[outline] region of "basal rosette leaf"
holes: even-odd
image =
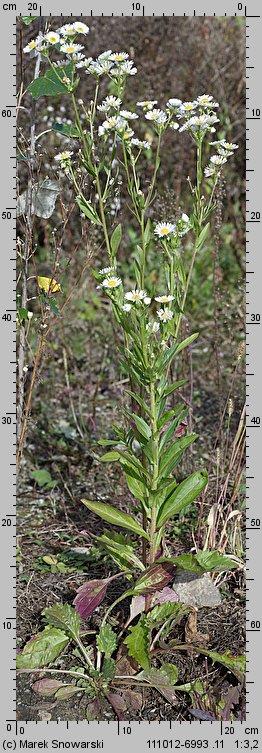
[[[69,642],[68,635],[63,631],[54,627],[46,626],[43,631],[34,636],[28,641],[23,650],[22,653],[17,655],[17,669],[32,669],[47,666],[57,658],[67,646]]]
[[[129,633],[124,642],[128,649],[128,654],[137,661],[140,666],[145,670],[149,670],[150,666],[149,643],[150,633],[149,629],[145,622],[143,616],[136,625],[129,628]]]
[[[105,659],[110,659],[117,646],[117,637],[111,626],[107,624],[102,625],[98,634],[96,638],[96,642],[97,648],[100,652],[105,654]]]
[[[79,639],[80,623],[80,617],[77,611],[73,607],[68,604],[59,603],[46,608],[42,613],[45,618],[49,624],[53,626],[61,629],[71,638],[75,640]]]

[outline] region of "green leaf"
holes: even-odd
[[[191,648],[195,651],[206,656],[211,659],[215,663],[220,663],[232,672],[237,678],[243,684],[246,665],[246,661],[244,655],[232,655],[229,649],[225,653],[221,654],[217,652],[201,648],[198,646],[189,646],[180,644],[180,649],[186,649]]]
[[[179,671],[177,666],[171,663],[165,663],[161,666],[160,671],[166,676],[167,676],[169,681],[171,685],[175,685],[176,681],[177,682]]]
[[[43,469],[38,469],[36,470],[31,472],[31,477],[35,480],[38,485],[38,486],[42,487],[46,486],[48,488],[53,488],[57,483],[57,481],[53,479],[52,478],[51,474],[47,470]]]
[[[109,680],[111,680],[114,678],[116,669],[116,661],[111,658],[104,658],[103,662],[102,671],[103,677],[104,677]]]
[[[31,82],[27,89],[32,95],[35,100],[43,96],[57,96],[62,94],[68,92],[68,85],[63,82],[64,77],[71,79],[72,75],[72,65],[71,63],[63,68],[58,68],[56,73],[54,70],[49,70],[42,76],[37,78]]]
[[[231,557],[227,555],[223,555],[218,552],[214,551],[201,551],[195,556],[198,563],[204,571],[211,572],[221,572],[226,571],[237,568],[240,563],[235,559],[229,558]]]
[[[114,230],[111,236],[110,243],[112,253],[114,258],[116,257],[117,251],[121,241],[122,235],[122,229],[121,224],[118,224],[116,228]]]
[[[100,652],[105,654],[105,658],[109,659],[115,650],[117,645],[117,637],[115,633],[109,624],[103,624],[96,638],[96,642],[97,648]]]
[[[145,537],[149,542],[149,537],[140,525],[136,521],[136,520],[129,515],[120,511],[117,509],[105,503],[93,502],[88,500],[82,499],[83,504],[92,512],[96,513],[100,517],[113,525],[119,526],[130,530],[139,535]]]
[[[145,245],[146,247],[149,243],[151,238],[151,223],[150,218],[148,218],[147,223],[145,228],[144,239]]]
[[[128,654],[138,662],[141,667],[145,670],[150,670],[149,642],[149,629],[145,623],[144,617],[143,616],[135,626],[129,628],[129,634],[123,642],[128,648]]]
[[[146,622],[147,626],[151,629],[157,629],[162,626],[164,622],[169,619],[180,619],[181,615],[188,611],[187,607],[179,602],[172,602],[168,601],[154,607],[149,611],[145,617]]]
[[[31,24],[35,19],[40,18],[37,16],[22,16],[22,20],[25,25],[27,26]]]
[[[22,654],[17,654],[17,669],[29,669],[40,668],[48,665],[54,661],[62,652],[67,646],[69,642],[69,638],[63,631],[47,625],[44,630],[31,638],[24,647]]]
[[[187,338],[178,344],[176,352],[176,355],[180,352],[185,348],[187,347],[198,337],[199,333],[197,332]]]
[[[116,451],[109,451],[100,457],[100,461],[105,462],[113,462],[119,460],[120,456],[118,452]]]
[[[197,561],[196,555],[190,554],[183,554],[173,558],[172,557],[172,562],[180,568],[186,571],[198,574],[202,574],[204,572],[202,568]]]
[[[73,685],[63,685],[65,686],[59,688],[56,693],[55,696],[57,700],[67,700],[75,695],[80,692],[81,692],[81,688],[77,687]]]
[[[143,506],[147,507],[146,502],[146,485],[141,481],[140,481],[136,478],[135,478],[128,473],[126,471],[125,475],[128,486],[129,489],[136,499],[139,499],[143,505]]]
[[[127,564],[138,567],[138,569],[144,571],[144,566],[140,559],[136,556],[133,547],[126,544],[120,543],[113,540],[104,534],[100,537],[96,538],[112,556],[115,556],[115,559],[122,562],[124,559],[125,569]]]
[[[46,619],[48,623],[52,625],[65,631],[67,635],[75,640],[79,639],[80,623],[80,615],[71,605],[59,603],[47,608],[41,612]]]
[[[187,379],[183,379],[175,382],[164,390],[162,394],[163,396],[164,397],[168,397],[167,396],[175,391],[185,384],[186,384],[188,380]]]
[[[148,425],[143,418],[140,417],[133,413],[132,412],[132,417],[135,422],[136,425],[139,432],[142,436],[148,440],[150,439],[151,435],[151,429]]]
[[[157,526],[158,528],[164,524],[167,520],[180,512],[191,503],[192,503],[199,494],[205,487],[208,481],[208,476],[206,471],[201,472],[197,471],[192,474],[176,487],[170,498],[164,502],[159,511],[157,518]]]
[[[71,125],[60,123],[56,123],[52,126],[52,130],[58,133],[67,137],[68,138],[79,138],[80,136],[79,131],[76,125]]]
[[[142,680],[146,680],[149,684],[151,686],[157,689],[166,699],[170,703],[174,705],[177,701],[174,688],[169,679],[168,674],[166,674],[162,671],[162,667],[160,670],[153,668],[148,671],[144,671],[139,674],[139,678]]]
[[[185,449],[189,446],[198,438],[198,434],[190,434],[180,439],[177,439],[168,447],[163,456],[160,462],[159,473],[159,479],[169,476],[172,472],[176,466],[179,461],[181,456]]]
[[[207,223],[207,224],[202,230],[196,242],[196,247],[199,251],[201,247],[202,247],[206,240],[209,232],[210,223]]]
[[[22,307],[17,310],[17,316],[19,324],[21,324],[24,320],[28,319],[28,310]]]
[[[79,196],[76,197],[76,202],[78,205],[81,211],[90,219],[92,223],[99,225],[101,225],[101,222],[95,208],[90,205],[83,197]]]

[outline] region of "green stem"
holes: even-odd
[[[147,209],[150,203],[152,196],[159,167],[160,161],[159,159],[160,155],[161,137],[161,133],[159,133],[158,136],[158,141],[156,154],[155,167],[153,176],[151,184],[148,193],[145,203],[145,209]]]
[[[157,427],[155,393],[155,384],[151,382],[150,388],[151,410],[152,420],[151,418],[152,441],[153,470],[151,489],[153,495],[151,511],[150,532],[150,565],[154,564],[155,552],[156,517],[157,512],[156,505],[156,497],[155,492],[157,488],[159,468],[159,433]]]
[[[187,296],[190,283],[195,262],[197,251],[197,245],[196,243],[194,249],[187,278],[186,283],[185,289],[178,319],[176,326],[174,337],[176,341],[178,337],[181,321],[182,316],[184,312]]]
[[[141,209],[141,242],[143,255],[142,256],[142,260],[141,281],[141,288],[144,289],[145,283],[145,273],[146,257],[145,236],[145,209]]]

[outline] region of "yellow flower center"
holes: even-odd
[[[124,59],[125,58],[121,55],[115,55],[115,59],[116,61],[120,61]]]
[[[49,38],[49,40],[51,43],[55,43],[57,41],[56,37],[53,36]]]
[[[65,159],[69,157],[69,152],[65,152],[61,154],[61,159]]]
[[[109,280],[108,283],[108,287],[111,287],[112,288],[116,286],[117,284],[118,283],[114,280]]]
[[[74,52],[74,47],[72,46],[67,46],[66,51],[68,53]]]
[[[185,110],[192,110],[193,109],[193,105],[185,105]]]
[[[167,228],[161,228],[160,231],[161,235],[167,235],[169,233],[169,229]]]
[[[36,43],[37,42],[33,41],[29,43],[29,47],[30,49],[34,49],[36,47]]]
[[[228,143],[228,141],[225,145],[225,148],[230,149],[232,148],[233,144],[232,143]]]

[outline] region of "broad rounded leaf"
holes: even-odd
[[[63,631],[50,626],[47,626],[44,630],[31,638],[25,646],[21,654],[17,654],[17,669],[29,669],[40,668],[46,666],[55,660],[67,646],[69,642],[69,638]]]
[[[128,647],[128,654],[137,661],[144,670],[150,670],[149,642],[149,629],[145,623],[143,618],[140,618],[139,622],[134,626],[129,629],[129,635],[125,639],[123,643]]]
[[[158,528],[166,522],[170,518],[182,511],[187,506],[194,501],[197,496],[205,487],[208,481],[208,476],[206,471],[201,472],[197,471],[190,476],[177,486],[170,499],[166,500],[160,508],[157,518],[157,526]]]
[[[27,90],[31,93],[33,98],[37,99],[43,96],[57,96],[66,92],[68,92],[68,85],[63,80],[65,77],[71,79],[72,73],[72,63],[62,68],[60,68],[56,71],[48,69],[44,76],[41,76],[33,80],[29,85]]]
[[[100,517],[107,522],[120,527],[126,528],[149,540],[149,536],[143,529],[136,521],[136,520],[129,515],[118,510],[118,509],[111,506],[105,503],[94,502],[84,499],[82,499],[83,504],[92,512],[96,513]]]

